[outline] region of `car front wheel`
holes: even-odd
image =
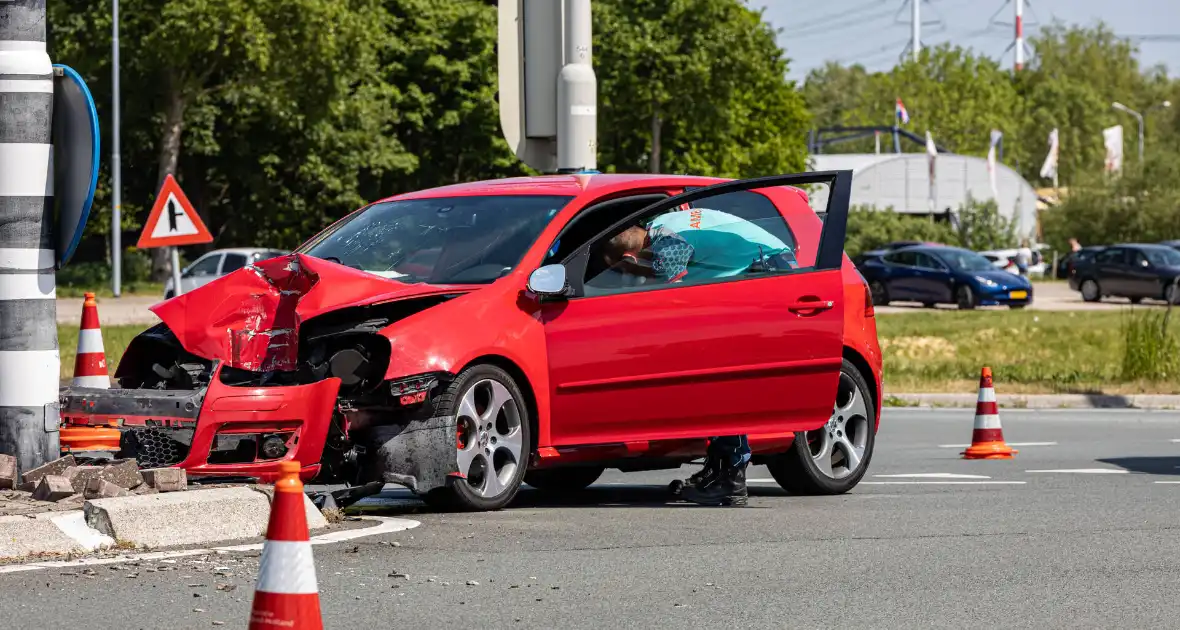
[[[829,495],[845,493],[857,485],[865,473],[870,462],[875,442],[875,407],[863,376],[855,366],[845,359],[841,369],[833,413],[825,425],[815,430],[796,433],[792,447],[785,453],[773,456],[767,462],[768,470],[781,487],[794,494]]]
[[[972,289],[966,285],[961,285],[956,292],[956,301],[959,309],[966,310],[974,309],[976,306],[976,300]]]
[[[512,377],[502,369],[491,365],[476,365],[461,372],[440,397],[435,408],[438,414],[456,418],[456,435],[455,456],[459,475],[446,487],[433,490],[423,498],[436,507],[466,511],[483,511],[501,509],[514,498],[523,480],[531,443],[529,418],[524,396]]]
[[[1098,302],[1101,298],[1101,292],[1098,284],[1095,280],[1089,279],[1085,279],[1081,285],[1080,290],[1083,300],[1087,302]]]
[[[872,299],[874,305],[879,306],[885,306],[889,304],[890,300],[887,288],[884,283],[878,280],[874,280],[870,285],[870,291]]]

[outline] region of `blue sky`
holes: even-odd
[[[831,59],[846,64],[859,62],[871,70],[884,70],[896,63],[910,36],[910,9],[906,0],[748,0],[751,6],[765,8],[764,16],[772,25],[783,30],[778,39],[791,61],[789,77],[801,81],[808,71]],[[1092,25],[1101,19],[1119,35],[1180,35],[1180,0],[1026,0],[1024,21],[1026,37],[1056,19],[1072,24]],[[924,46],[948,42],[971,47],[1010,66],[1013,61],[1012,51],[1004,52],[1012,40],[1013,3],[1005,4],[1004,0],[927,0],[921,6],[923,22],[940,21],[922,26]],[[1180,42],[1140,42],[1140,60],[1145,65],[1165,64],[1173,77],[1180,71]],[[1008,25],[988,28],[989,20],[1002,9],[996,20]]]

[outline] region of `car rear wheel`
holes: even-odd
[[[884,306],[888,305],[890,300],[889,297],[888,290],[884,283],[878,280],[874,280],[870,285],[870,290],[872,298],[873,304],[877,306]]]
[[[863,375],[852,363],[845,359],[841,369],[833,413],[826,425],[815,430],[796,433],[792,447],[785,453],[773,456],[767,462],[768,470],[781,487],[794,494],[829,495],[845,493],[857,485],[865,473],[870,462],[875,442],[875,407]]]
[[[1172,283],[1167,285],[1164,291],[1164,299],[1167,303],[1175,305],[1176,304],[1180,304],[1180,288],[1174,283]]]
[[[966,285],[961,285],[956,291],[956,302],[959,308],[963,310],[968,310],[976,308],[976,299],[974,293],[970,287]]]
[[[439,398],[435,413],[456,418],[456,464],[461,477],[453,479],[447,487],[433,490],[424,497],[431,505],[442,508],[469,511],[495,510],[504,507],[514,498],[524,477],[527,455],[531,447],[530,423],[524,396],[512,377],[502,369],[491,365],[476,365],[463,371]]]
[[[547,493],[574,492],[583,490],[593,484],[604,473],[604,467],[570,467],[530,471],[525,474],[524,482],[534,488]]]
[[[1101,291],[1097,282],[1091,279],[1087,279],[1082,282],[1080,289],[1080,292],[1084,301],[1089,302],[1098,302],[1101,298]]]

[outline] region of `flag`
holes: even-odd
[[[1059,145],[1059,133],[1056,127],[1050,133],[1048,138],[1049,146],[1049,150],[1039,174],[1043,178],[1053,179],[1057,174]]]
[[[896,100],[895,111],[896,118],[903,124],[907,124],[910,120],[908,113],[901,99],[897,98]]]
[[[929,184],[930,190],[929,203],[929,210],[932,215],[936,210],[936,177],[935,162],[938,151],[931,134],[927,129],[926,136],[926,151],[928,155],[929,169]]]
[[[1121,173],[1123,154],[1123,130],[1121,125],[1117,125],[1103,130],[1104,143],[1106,151],[1105,166],[1106,172]]]
[[[997,146],[1002,138],[1002,132],[998,130],[992,130],[990,136],[990,144],[987,156],[987,165],[990,184],[994,200],[995,198],[998,204],[999,198],[997,182]]]

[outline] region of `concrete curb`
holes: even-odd
[[[28,515],[0,516],[0,561],[37,555],[63,555],[98,551],[118,544],[152,548],[211,543],[255,538],[264,534],[270,515],[270,494],[261,488],[231,487],[90,500],[85,502],[81,509]],[[304,494],[309,529],[313,531],[327,526],[327,521]]]
[[[1140,395],[1068,394],[1034,395],[1002,394],[997,396],[997,402],[1001,408],[1054,409],[1122,409],[1175,410],[1180,409],[1180,395]],[[885,394],[885,407],[962,407],[975,408],[978,394],[920,393]]]

